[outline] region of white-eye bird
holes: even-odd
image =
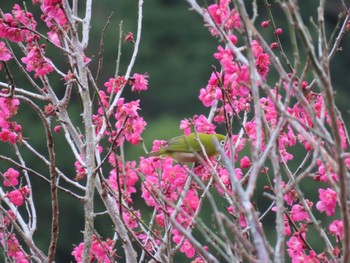
[[[186,136],[184,135],[175,137],[169,140],[165,146],[161,149],[157,151],[147,154],[147,157],[154,156],[169,156],[179,162],[190,163],[200,161],[199,155],[203,159],[205,155],[204,155],[200,144],[202,144],[208,157],[214,156],[218,154],[217,150],[214,143],[214,138],[216,138],[220,143],[225,141],[225,136],[221,134],[214,134],[196,133],[191,133]]]

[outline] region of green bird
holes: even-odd
[[[201,158],[205,158],[201,148],[200,144],[202,144],[208,157],[214,156],[218,154],[214,142],[215,137],[221,143],[225,141],[225,136],[221,134],[213,134],[197,133],[200,143],[197,138],[195,133],[191,133],[186,136],[184,135],[172,138],[167,143],[165,147],[157,151],[147,154],[147,157],[154,156],[169,156],[179,162],[190,163],[196,162],[200,161],[199,155]]]

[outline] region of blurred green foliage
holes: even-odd
[[[144,136],[145,145],[150,150],[153,140],[170,138],[180,133],[179,124],[181,119],[191,117],[195,114],[208,114],[208,110],[198,101],[199,89],[205,86],[211,73],[211,65],[217,65],[213,56],[218,44],[203,25],[203,21],[196,13],[189,11],[186,2],[182,0],[146,0],[144,5],[142,37],[139,52],[133,72],[149,74],[149,91],[137,94],[126,91],[124,95],[127,101],[141,99],[142,115],[148,123]],[[98,65],[101,33],[112,11],[114,13],[105,32],[104,45],[103,66],[99,79],[98,87],[103,88],[103,83],[115,75],[120,21],[123,21],[122,28],[124,35],[131,31],[136,36],[137,1],[119,0],[102,0],[93,2],[93,12],[90,45],[85,54],[91,58],[92,71],[96,74]],[[83,221],[81,204],[69,195],[60,192],[60,234],[57,258],[57,262],[71,262],[72,243],[79,244],[82,239]],[[338,93],[337,101],[346,120],[349,116],[349,105],[347,101],[349,94],[347,87],[350,82],[349,65],[349,35],[343,41],[344,50],[334,58],[331,69],[335,89]],[[47,249],[50,236],[50,198],[49,185],[38,178],[33,177],[33,189],[35,200],[38,204],[38,228],[35,238],[43,250]],[[18,122],[22,123],[25,137],[43,154],[47,155],[45,137],[42,126],[32,109],[22,105],[18,115]],[[55,136],[57,166],[73,178],[75,174],[73,162],[73,155],[65,142],[63,133]],[[25,151],[26,163],[48,177],[48,168],[20,145],[20,149]],[[123,75],[129,62],[133,48],[132,44],[123,42],[119,74]],[[312,26],[309,17],[313,16],[313,20],[317,22],[316,11],[313,5],[316,1],[300,1],[301,7],[305,14],[306,21]],[[64,57],[48,45],[47,53],[62,71],[66,71]],[[111,221],[97,219],[96,224],[102,235],[112,237]],[[144,153],[141,146],[131,147],[126,145],[126,156],[128,160],[140,158]],[[79,101],[75,98],[76,102],[70,109],[70,114],[78,126],[81,122],[79,114]],[[277,8],[276,17],[276,24],[286,32],[288,31],[284,23],[285,19],[282,11]],[[15,1],[3,1],[0,6],[4,13],[8,12]],[[292,59],[288,38],[282,35],[281,40],[288,55]],[[265,9],[260,5],[258,23],[268,18]],[[29,84],[21,78],[21,74],[15,74],[15,81],[21,86],[25,87]],[[63,87],[61,79],[49,77],[57,90]],[[270,216],[264,219],[264,224],[274,224],[274,218]],[[272,31],[265,30],[267,40],[273,41]],[[329,12],[328,16],[334,28],[335,20],[333,13]],[[264,198],[257,201],[259,207],[264,207]],[[29,11],[31,11],[31,1],[26,1]],[[6,164],[0,162],[0,168],[5,170]],[[299,163],[299,157],[295,155],[295,164]],[[44,28],[43,22],[38,24],[39,28]],[[98,199],[96,205],[98,211],[100,203]],[[14,155],[10,148],[7,154]],[[313,187],[311,183],[302,187]],[[266,184],[265,178],[259,183]],[[63,97],[64,90],[60,92]],[[272,74],[271,79],[276,79]],[[78,1],[82,5],[84,1]],[[4,77],[0,75],[2,82]]]

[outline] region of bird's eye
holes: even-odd
[[[222,140],[219,142],[221,146],[224,146],[225,144],[225,140]]]

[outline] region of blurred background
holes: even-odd
[[[179,124],[182,119],[201,114],[208,115],[208,110],[198,100],[199,90],[206,85],[212,70],[212,65],[219,66],[213,56],[217,49],[217,42],[203,25],[202,17],[190,10],[188,4],[183,0],[146,0],[144,4],[142,38],[138,56],[132,73],[149,73],[149,90],[141,93],[132,93],[127,89],[124,94],[126,101],[141,99],[141,115],[148,124],[144,134],[145,145],[150,149],[153,139],[167,139],[180,134]],[[101,0],[93,2],[93,12],[90,45],[84,54],[92,59],[91,66],[93,73],[97,70],[101,33],[110,15],[115,12],[105,33],[104,46],[104,61],[98,84],[101,89],[104,83],[115,74],[119,32],[119,25],[121,21],[124,35],[131,31],[136,36],[137,1],[115,0]],[[78,245],[82,240],[83,221],[81,204],[66,194],[60,192],[60,235],[57,258],[57,262],[69,262],[73,259],[70,254],[73,249],[72,243]],[[348,33],[342,41],[342,51],[337,54],[330,65],[334,87],[337,93],[336,100],[345,120],[349,120],[349,90],[350,76],[349,71],[350,47],[350,38]],[[38,205],[38,228],[35,238],[41,248],[45,251],[48,247],[51,220],[50,211],[50,197],[49,186],[39,179],[33,177],[33,187],[34,197]],[[18,113],[17,121],[22,124],[25,136],[42,154],[47,154],[42,125],[32,110],[23,104]],[[75,177],[72,155],[62,133],[56,136],[57,164],[63,171]],[[288,41],[288,30],[282,10],[272,4],[272,11],[275,15],[277,27],[281,27],[285,33],[280,38],[287,54],[292,58]],[[316,0],[299,1],[306,22],[313,31],[313,21],[317,21]],[[340,4],[333,4],[333,0],[326,10],[327,32],[330,35],[337,22]],[[26,159],[28,166],[35,168],[47,176],[47,169],[41,162],[22,147],[20,147]],[[111,222],[104,218],[97,218],[96,227],[102,237],[113,237]],[[132,44],[123,42],[120,70],[122,76],[129,62],[133,48]],[[126,160],[138,160],[143,153],[141,146],[126,145]],[[65,73],[65,58],[48,46],[47,54]],[[79,126],[79,102],[77,101],[69,111]],[[0,7],[4,13],[10,12],[11,8],[16,1],[1,1]],[[259,10],[258,24],[267,19],[267,12],[261,4]],[[38,6],[32,7],[31,1],[26,1],[28,10],[38,18],[39,10]],[[24,87],[29,84],[20,75],[15,74],[16,84]],[[0,153],[14,156],[13,150],[5,145],[1,147]],[[273,33],[271,28],[263,31],[268,42],[273,42]],[[62,80],[50,76],[52,82],[58,91],[62,86]],[[271,237],[273,234],[274,216],[265,218],[264,223],[271,225]],[[266,200],[261,199],[256,202],[258,206],[264,207]],[[8,168],[7,163],[0,163],[1,172]],[[96,205],[97,209],[103,209],[98,199]],[[39,28],[44,28],[43,24],[37,19]],[[6,81],[1,71],[0,81]],[[296,166],[301,157],[295,156]],[[270,79],[276,79],[272,72]],[[311,183],[304,188],[313,187]],[[121,255],[122,251],[115,252]]]

